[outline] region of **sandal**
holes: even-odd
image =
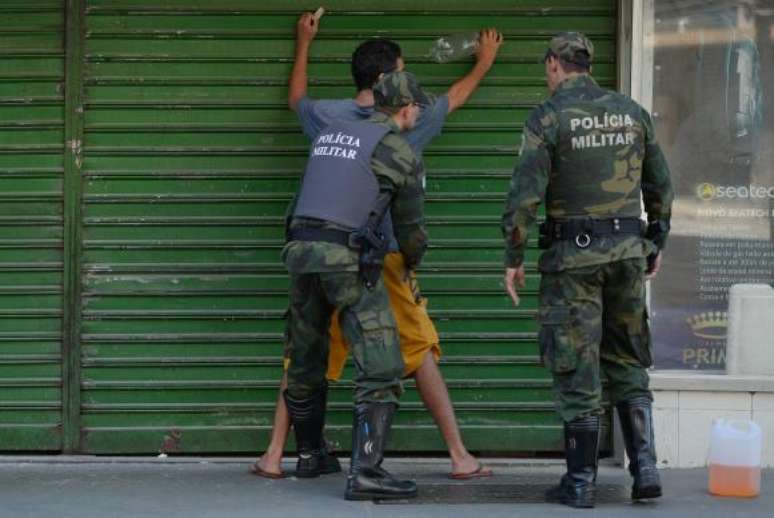
[[[266,471],[261,468],[258,461],[255,461],[250,467],[250,472],[256,475],[264,478],[273,479],[281,479],[286,477],[285,472],[280,472],[278,473]]]
[[[493,476],[493,472],[491,468],[486,467],[479,463],[477,468],[474,471],[465,473],[455,473],[453,472],[449,474],[449,478],[457,480],[468,480],[478,478],[484,478]]]

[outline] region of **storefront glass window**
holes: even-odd
[[[725,366],[729,287],[738,283],[774,284],[774,0],[725,1],[654,0],[652,16],[653,37],[646,37],[645,48],[652,53],[652,112],[658,138],[672,170],[676,196],[673,213],[673,228],[660,275],[651,285],[651,313],[656,367],[723,371]]]

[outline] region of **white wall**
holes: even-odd
[[[677,467],[685,468],[706,466],[712,420],[718,418],[751,419],[761,426],[763,439],[762,466],[774,468],[774,378],[729,377],[720,375],[654,374],[652,378],[654,397],[654,428],[659,466],[663,468]],[[682,376],[684,388],[679,388]]]

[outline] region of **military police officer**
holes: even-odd
[[[351,345],[355,366],[354,414],[352,456],[345,497],[354,500],[377,498],[405,498],[417,495],[415,482],[395,479],[381,467],[387,436],[401,391],[403,366],[395,323],[379,270],[380,253],[386,253],[387,244],[377,230],[386,209],[390,208],[394,232],[408,269],[417,268],[427,243],[423,214],[424,192],[421,182],[424,174],[420,161],[398,132],[411,129],[427,99],[410,73],[398,71],[387,74],[373,87],[376,112],[366,121],[347,121],[331,124],[314,139],[288,233],[288,242],[283,251],[283,260],[290,274],[289,307],[286,348],[288,387],[285,394],[300,457],[319,458],[323,445],[325,377],[328,355],[328,330],[333,309],[339,309],[342,332]]]
[[[611,400],[618,408],[633,480],[632,499],[660,497],[661,487],[656,465],[648,374],[646,370],[651,364],[651,342],[645,303],[645,278],[657,272],[669,225],[673,195],[668,167],[655,139],[654,129],[647,111],[626,96],[601,88],[589,74],[594,53],[592,43],[581,33],[569,32],[555,35],[544,58],[550,98],[532,111],[524,127],[520,162],[513,174],[501,226],[507,243],[505,285],[515,304],[519,302],[517,288],[524,287],[524,257],[528,227],[535,221],[538,205],[545,202],[546,221],[541,226],[540,247],[544,249],[539,261],[540,273],[539,342],[543,364],[552,371],[556,406],[563,420],[567,470],[558,487],[548,492],[549,499],[575,507],[594,507],[601,410],[600,376],[604,375],[609,382]],[[647,226],[641,220],[641,199],[647,214]]]

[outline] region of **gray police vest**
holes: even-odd
[[[356,122],[339,122],[330,125],[320,132],[312,144],[295,211],[293,216],[319,219],[354,229],[362,227],[366,222],[378,196],[379,186],[370,166],[371,159],[376,146],[390,130],[385,125],[361,121]]]

